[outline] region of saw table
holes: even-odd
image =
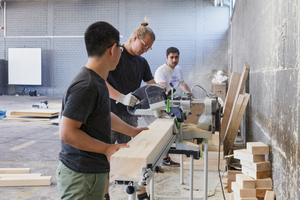
[[[128,112],[134,115],[153,115],[159,118],[149,125],[149,130],[143,131],[129,142],[129,148],[122,148],[111,157],[111,174],[117,174],[126,175],[126,178],[115,180],[115,185],[127,185],[128,200],[136,200],[136,192],[139,187],[144,187],[150,184],[150,199],[152,200],[156,197],[161,197],[173,199],[202,199],[207,200],[208,168],[208,139],[212,138],[215,130],[215,121],[217,98],[213,97],[209,97],[203,100],[193,100],[189,97],[185,98],[175,99],[167,95],[164,87],[157,85],[146,85],[132,93],[140,100],[135,107],[128,107]],[[190,157],[190,176],[189,181],[190,189],[190,193],[189,197],[159,196],[154,194],[154,181],[155,167],[160,164],[167,153],[174,154],[180,154],[180,184],[184,184],[183,155]],[[194,159],[199,159],[202,152],[201,145],[194,144],[193,139],[204,139],[204,198],[193,198],[193,185]],[[197,130],[185,130],[182,126],[187,115],[190,110],[192,104],[198,104],[205,103],[205,109],[204,113],[200,118],[197,126],[204,130],[201,131]],[[171,147],[175,144],[175,147]]]

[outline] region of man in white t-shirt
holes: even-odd
[[[179,86],[180,86],[186,94],[190,93],[192,98],[194,98],[194,97],[191,93],[191,91],[187,84],[184,82],[183,75],[181,68],[177,65],[179,61],[179,51],[177,48],[173,47],[169,47],[166,52],[166,57],[167,63],[166,63],[158,68],[155,73],[155,82],[165,87],[167,91],[170,91],[171,87],[173,87],[178,91]],[[168,154],[165,157],[162,162],[163,165],[172,166],[180,166],[180,164],[171,160]]]
[[[179,50],[175,47],[169,47],[166,52],[166,60],[167,62],[158,68],[155,73],[155,82],[165,87],[168,92],[171,88],[171,84],[178,92],[179,87],[179,85],[186,94],[190,93],[192,98],[194,98],[194,97],[188,85],[185,83],[181,67],[177,65],[179,61]]]

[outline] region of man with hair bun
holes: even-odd
[[[110,72],[108,76],[106,84],[109,90],[111,101],[111,111],[124,121],[132,126],[137,127],[138,125],[138,117],[130,115],[127,110],[127,106],[133,106],[137,103],[137,98],[130,94],[140,87],[143,80],[147,84],[155,84],[155,82],[148,63],[146,59],[140,56],[144,53],[151,50],[153,44],[155,40],[155,35],[151,28],[147,27],[148,23],[146,22],[142,22],[140,27],[134,30],[129,39],[124,45],[124,49],[121,56],[120,60],[115,70]],[[126,143],[130,141],[131,137],[115,131],[112,131],[112,143]],[[143,186],[138,193],[138,200],[146,200],[150,199],[146,192],[145,188]],[[108,187],[107,185],[105,200],[109,200]]]

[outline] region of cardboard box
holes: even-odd
[[[225,102],[226,94],[226,83],[212,83],[212,93],[215,94],[223,100],[223,102]]]

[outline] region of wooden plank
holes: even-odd
[[[261,142],[247,142],[247,150],[251,153],[255,155],[268,155],[269,153],[269,146]]]
[[[30,173],[30,168],[0,168],[0,174],[21,174]]]
[[[249,63],[245,63],[244,66],[244,70],[242,74],[241,75],[238,85],[236,93],[234,99],[233,103],[232,108],[235,108],[235,105],[237,102],[239,95],[243,93],[243,92],[248,75],[250,68],[250,67]],[[228,122],[226,126],[226,128],[224,133],[223,142],[225,138],[226,137],[227,131],[229,125],[233,119],[232,118],[232,114],[233,114],[231,110]]]
[[[255,180],[249,176],[245,174],[236,174],[236,182],[243,188],[255,188]]]
[[[0,174],[0,177],[29,177],[36,176],[40,176],[43,174],[39,173],[28,173],[24,174]]]
[[[270,172],[270,171],[255,172],[255,171],[248,168],[244,166],[242,166],[242,171],[243,173],[248,175],[255,179],[255,180],[260,179],[270,178],[271,173]]]
[[[236,194],[232,193],[234,194],[234,200],[259,200],[255,197],[240,197]]]
[[[143,131],[134,138],[129,142],[129,148],[122,148],[110,157],[111,174],[142,175],[142,168],[147,166],[148,164],[152,164],[158,156],[161,151],[167,142],[171,137],[173,133],[173,129],[174,119],[159,118],[149,125],[149,130]]]
[[[236,175],[238,174],[242,174],[242,171],[230,170],[228,170],[228,178],[229,180],[233,180],[236,181]]]
[[[254,163],[243,160],[240,160],[241,164],[242,165],[247,167],[255,171],[256,172],[267,171],[271,170],[271,165],[270,161],[266,161],[258,162]]]
[[[232,186],[231,184],[232,189],[237,196],[240,197],[256,197],[256,189],[254,188],[243,188],[236,182],[232,182]]]
[[[231,121],[228,127],[224,141],[224,148],[225,152],[229,152],[227,151],[233,146],[237,133],[243,117],[245,111],[248,104],[249,98],[250,98],[250,94],[245,93],[244,98],[241,106],[235,118],[234,113],[232,116],[233,121]]]
[[[255,187],[258,188],[271,188],[273,187],[272,180],[271,178],[266,178],[264,179],[259,179],[255,180]]]
[[[28,118],[18,117],[20,118],[14,117],[16,118],[11,117],[8,117],[3,119],[5,121],[22,121],[26,122],[37,121],[50,121],[50,119],[42,118]]]
[[[267,191],[272,191],[272,189],[264,188],[256,188],[256,197],[259,198],[264,198],[266,194]]]
[[[254,155],[250,153],[250,152],[245,149],[240,149],[242,150],[234,150],[234,158],[236,159],[243,160],[254,163],[259,162],[265,161],[265,155]]]
[[[224,147],[225,156],[227,152],[229,148],[230,147],[226,147],[226,143],[226,142],[228,143],[228,138],[227,141],[226,140],[228,129],[232,129],[233,124],[232,126],[234,120],[235,120],[238,115],[243,102],[245,96],[243,95],[239,95],[238,99],[237,100],[237,104],[236,102],[235,106],[232,111],[231,119],[232,123],[231,124],[229,123],[226,130],[223,142],[224,146]],[[228,146],[230,145],[227,145]]]
[[[0,177],[0,186],[38,186],[47,185],[51,185],[51,176],[32,176],[30,177]]]
[[[264,199],[265,200],[274,200],[275,198],[275,192],[273,191],[266,191],[266,193]]]
[[[234,102],[237,91],[239,80],[240,82],[241,73],[233,72],[231,76],[230,82],[227,95],[226,96],[225,103],[223,111],[223,117],[221,123],[221,141],[223,141],[226,129],[227,129],[228,122],[230,117]]]
[[[59,115],[60,111],[59,109],[30,109],[26,110],[23,110],[11,111],[11,115],[25,116],[42,117],[54,117]]]

